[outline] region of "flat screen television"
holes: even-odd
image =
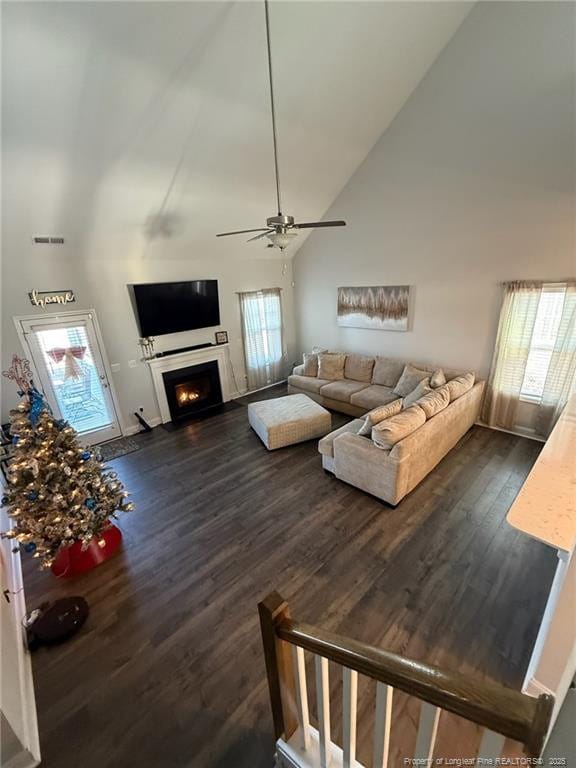
[[[218,286],[218,280],[197,280],[193,281],[135,284],[128,286],[131,293],[134,307],[142,337],[155,336],[220,325]]]

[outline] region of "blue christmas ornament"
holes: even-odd
[[[96,500],[92,498],[88,498],[85,502],[85,506],[90,510],[94,510],[96,508],[97,504]]]
[[[31,501],[36,501],[38,498],[38,493],[34,490],[27,493],[27,498]]]
[[[36,549],[36,544],[33,542],[29,542],[25,544],[24,545],[23,547],[26,553],[34,553]]]
[[[49,408],[44,398],[43,394],[33,387],[29,390],[30,408],[30,421],[33,426],[37,424],[41,414],[44,410],[49,412]]]
[[[81,453],[80,458],[84,461],[86,461],[91,458],[91,452],[86,450]]]
[[[2,495],[1,501],[0,499],[2,505],[8,504],[9,500],[8,496],[4,495],[3,497]]]
[[[18,435],[14,435],[12,438],[12,441],[11,441],[13,445],[17,445],[17,444],[19,440],[20,439]]]

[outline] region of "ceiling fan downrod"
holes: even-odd
[[[282,216],[281,204],[280,183],[278,156],[278,150],[275,103],[274,94],[270,30],[269,7],[269,0],[264,0],[265,14],[267,51],[270,97],[273,143],[277,205],[278,217]]]

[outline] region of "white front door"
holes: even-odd
[[[104,354],[97,329],[93,311],[82,313],[66,313],[41,317],[21,318],[18,321],[31,357],[31,361],[39,380],[34,383],[43,390],[49,403],[57,417],[65,419],[81,436],[84,442],[92,444],[106,441],[122,435]]]

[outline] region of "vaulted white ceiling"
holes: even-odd
[[[262,2],[24,2],[3,4],[3,119],[5,243],[14,248],[33,234],[64,234],[75,258],[132,258],[146,248],[152,256],[175,258],[271,255],[260,242],[246,245],[242,238],[215,240],[218,231],[262,226],[275,209],[263,8]],[[272,43],[278,114],[284,210],[301,221],[320,218],[413,91],[470,10],[471,2],[284,2],[274,0],[271,9]],[[164,234],[155,231],[160,211]],[[322,235],[337,238],[337,230]]]

